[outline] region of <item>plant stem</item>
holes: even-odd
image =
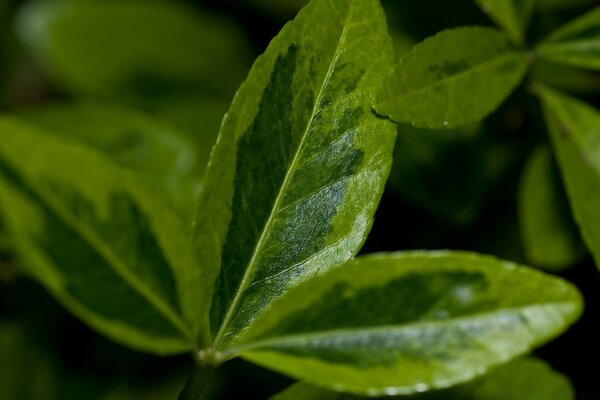
[[[182,390],[177,400],[208,400],[211,392],[208,386],[209,386],[210,380],[215,370],[215,365],[203,365],[201,366],[197,366],[192,372],[185,386]]]

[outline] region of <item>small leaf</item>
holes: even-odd
[[[537,92],[541,98],[544,106],[546,121],[551,134],[554,151],[555,151],[575,219],[578,225],[585,243],[594,257],[596,265],[600,267],[600,214],[597,206],[600,202],[600,113],[589,105],[547,88],[537,87]]]
[[[89,0],[63,1],[50,1],[29,2],[17,16],[17,27],[20,38],[49,73],[68,89],[78,93],[106,96],[117,96],[154,97],[165,92],[200,90],[218,90],[230,93],[238,85],[246,71],[248,45],[244,35],[231,22],[175,1],[153,1],[139,0],[117,1]]]
[[[560,177],[551,154],[548,148],[542,147],[533,153],[525,168],[522,178],[519,191],[519,218],[525,250],[528,260],[533,264],[552,270],[559,270],[572,265],[581,259],[585,253],[585,249],[571,215]]]
[[[415,46],[411,51],[401,58],[376,99],[375,108],[377,112],[401,123],[409,123],[417,127],[430,128],[451,128],[477,122],[496,109],[521,81],[527,69],[528,62],[526,56],[514,49],[506,35],[495,29],[483,27],[464,27],[444,31]]]
[[[265,53],[256,62],[248,78],[238,92],[224,120],[217,143],[212,152],[200,202],[195,240],[206,268],[218,275],[212,303],[211,325],[215,346],[218,350],[247,327],[282,293],[310,277],[340,265],[355,255],[365,239],[390,168],[395,129],[393,124],[374,115],[371,109],[372,93],[381,86],[380,75],[391,66],[393,52],[383,12],[377,0],[313,0],[272,42]]]
[[[449,389],[410,396],[388,397],[393,398],[411,400],[536,400],[542,399],[551,400],[575,400],[575,395],[571,384],[565,376],[552,370],[545,362],[534,358],[521,358],[493,370],[481,378],[471,382]],[[366,398],[344,393],[329,391],[304,383],[297,383],[277,395],[273,396],[270,400],[357,400]]]
[[[156,191],[141,183],[134,174],[113,164],[101,154],[75,143],[67,142],[4,116],[0,121],[0,210],[22,265],[74,314],[91,326],[114,340],[137,349],[158,353],[177,353],[193,348],[202,328],[206,328],[207,280],[203,275],[188,239],[187,230]]]
[[[534,6],[536,0],[475,0],[485,13],[489,15],[492,20],[499,26],[505,30],[516,43],[522,44],[524,39],[524,33],[529,23]]]
[[[525,353],[557,336],[578,318],[582,310],[582,299],[576,288],[565,281],[534,270],[480,255],[456,252],[410,252],[360,257],[342,268],[310,281],[291,291],[269,309],[242,341],[228,351],[258,364],[323,387],[359,394],[378,395],[406,394],[449,387],[468,381],[490,369]]]
[[[199,143],[173,127],[141,112],[136,112],[119,106],[94,102],[70,104],[54,104],[36,108],[19,114],[21,118],[61,137],[88,145],[112,158],[117,164],[135,171],[170,195],[181,214],[191,221],[193,217],[204,171],[213,140],[207,141],[202,148]]]
[[[538,54],[543,58],[552,61],[585,68],[596,69],[600,69],[600,6],[578,18],[568,23],[554,32],[541,44],[537,50]]]

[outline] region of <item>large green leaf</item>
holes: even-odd
[[[450,128],[477,122],[493,111],[514,89],[521,81],[527,69],[528,62],[525,55],[514,49],[506,35],[495,29],[483,27],[464,27],[444,31],[420,43],[400,59],[376,100],[375,105],[377,112],[398,122],[409,123],[417,127],[432,128]]]
[[[485,256],[456,252],[409,252],[377,255],[359,258],[345,266],[295,288],[273,305],[239,343],[228,350],[231,355],[239,354],[245,359],[320,386],[353,393],[375,395],[406,394],[447,387],[471,380],[489,369],[527,352],[561,333],[578,318],[582,310],[582,299],[576,288],[567,282],[531,269]]]
[[[91,326],[115,340],[135,348],[156,353],[175,353],[193,348],[200,329],[206,327],[208,283],[194,255],[185,227],[171,211],[159,192],[144,185],[129,171],[113,164],[101,154],[81,145],[61,140],[10,118],[0,118],[0,209],[23,266],[72,312]]]
[[[60,83],[70,90],[80,93],[107,96],[154,95],[166,92],[204,89],[230,92],[238,85],[246,71],[248,45],[243,34],[234,24],[218,16],[202,13],[197,9],[193,9],[178,1],[164,1],[129,0],[115,1],[93,0],[48,0],[28,3],[21,11],[17,19],[18,31],[22,40],[37,58]]]
[[[36,108],[20,114],[21,118],[44,128],[49,132],[65,138],[86,144],[106,154],[120,165],[138,172],[153,184],[164,189],[174,201],[181,213],[191,220],[193,216],[204,170],[208,160],[208,155],[214,140],[208,140],[200,147],[201,140],[195,140],[177,129],[152,117],[119,106],[92,102],[72,104],[54,104]]]
[[[519,191],[519,218],[525,250],[528,260],[532,264],[554,270],[561,269],[572,265],[583,257],[585,253],[585,248],[581,240],[576,226],[571,216],[568,204],[561,181],[549,148],[543,147],[535,151],[530,158],[525,168],[522,178]]]
[[[514,361],[493,370],[481,378],[469,383],[449,389],[410,396],[398,396],[393,398],[411,400],[560,400],[575,400],[575,394],[570,382],[565,376],[552,370],[547,364],[540,360],[533,358],[522,358]],[[304,383],[297,383],[277,395],[273,396],[270,400],[356,400],[366,398],[359,396],[337,392],[329,391]]]
[[[550,35],[539,47],[537,51],[541,57],[552,61],[580,67],[595,69],[600,69],[600,7],[598,7],[582,16],[570,22]]]
[[[206,268],[218,275],[211,310],[211,323],[215,347],[221,349],[285,291],[310,277],[342,264],[356,253],[364,241],[390,168],[395,132],[393,124],[374,115],[371,109],[373,92],[380,87],[380,76],[390,68],[393,52],[383,12],[377,0],[313,0],[272,42],[265,53],[256,62],[247,80],[240,89],[223,123],[216,146],[213,150],[200,200],[195,240]]]
[[[475,0],[485,13],[489,15],[492,20],[506,31],[512,39],[518,43],[523,43],[524,35],[534,7],[535,0]]]
[[[580,229],[583,239],[596,261],[596,265],[600,267],[600,213],[598,207],[600,200],[600,113],[590,106],[566,95],[546,88],[538,87],[537,91],[541,97],[544,106],[546,119],[552,138],[553,145],[557,158],[575,219]]]

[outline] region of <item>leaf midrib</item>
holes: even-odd
[[[106,245],[102,239],[97,236],[94,232],[88,229],[78,221],[76,217],[69,212],[69,210],[62,207],[61,202],[56,200],[53,195],[37,185],[30,185],[46,203],[49,207],[55,213],[72,229],[84,238],[113,269],[118,274],[168,321],[187,339],[194,343],[193,335],[184,322],[173,310],[170,306],[152,292],[146,285],[127,269],[125,262]]]
[[[286,190],[303,148],[307,136],[314,123],[324,90],[331,77],[332,73],[341,53],[341,44],[344,42],[347,31],[348,19],[351,13],[353,2],[351,2],[344,20],[343,26],[335,52],[332,61],[320,87],[313,106],[311,113],[296,151],[284,178],[280,189],[277,195],[273,206],[258,241],[233,300],[228,310],[214,339],[213,346],[218,349],[220,347],[221,341],[239,303],[241,296],[248,285],[251,278],[251,272],[258,256],[264,244],[267,235],[274,220],[283,198],[283,194]]]
[[[467,322],[473,322],[479,319],[485,320],[503,314],[514,312],[519,313],[527,310],[550,307],[559,308],[572,307],[576,306],[575,302],[563,301],[543,303],[535,303],[522,307],[514,307],[504,308],[485,313],[478,313],[446,319],[418,321],[411,323],[392,325],[384,325],[372,327],[360,327],[328,330],[297,334],[286,335],[272,338],[269,338],[235,346],[228,349],[222,354],[227,358],[241,354],[244,352],[266,347],[288,343],[293,343],[322,338],[350,336],[368,333],[377,333],[389,331],[396,331],[421,329],[451,324],[455,325]]]

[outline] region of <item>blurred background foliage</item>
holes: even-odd
[[[139,172],[170,196],[174,208],[189,221],[195,211],[194,201],[202,185],[202,176],[221,121],[237,88],[253,62],[280,28],[305,4],[306,0],[31,0],[0,0],[0,112],[16,115],[70,141],[81,142],[111,156],[115,162]],[[579,360],[600,358],[600,352],[594,344],[600,332],[593,319],[600,311],[600,278],[576,231],[552,155],[547,151],[547,137],[537,104],[523,87],[486,121],[463,129],[439,131],[400,126],[391,177],[371,235],[363,251],[448,248],[479,251],[557,272],[576,283],[586,296],[587,314],[567,335],[540,350],[537,354],[570,378],[578,393],[592,393],[597,387],[596,373]],[[64,311],[43,289],[20,272],[0,220],[0,399],[175,399],[193,362],[187,356],[163,358],[133,352],[102,338]],[[472,0],[383,0],[398,57],[422,39],[444,29],[464,25],[492,25]],[[213,386],[225,398],[265,398],[290,384],[289,379],[237,360],[226,365]],[[532,75],[549,84],[577,94],[596,105],[600,104],[600,75],[544,62],[535,66]],[[598,4],[593,0],[538,0],[529,37],[532,44],[552,29]]]

